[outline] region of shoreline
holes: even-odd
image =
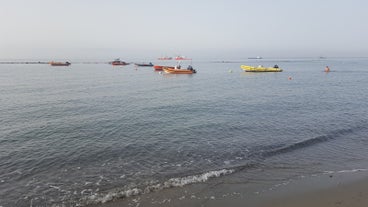
[[[368,170],[362,170],[343,172],[331,172],[299,178],[270,187],[263,191],[259,192],[252,192],[248,187],[249,182],[239,183],[228,183],[217,180],[216,182],[210,181],[207,183],[200,183],[177,188],[171,188],[138,196],[134,196],[123,199],[119,199],[109,202],[100,204],[88,205],[95,207],[141,206],[177,206],[181,207],[190,206],[196,206],[200,207],[204,206],[219,207],[231,206],[236,207],[246,206],[255,207],[308,207],[312,206],[321,207],[364,207],[368,206]]]

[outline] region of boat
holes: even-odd
[[[121,61],[120,59],[116,59],[113,61],[108,63],[114,66],[124,65],[128,65],[130,64],[123,61]]]
[[[170,68],[174,69],[174,66],[165,66],[159,65],[155,65],[153,66],[156,71],[160,71],[163,70],[163,67]]]
[[[133,63],[137,66],[142,67],[150,67],[154,66],[151,62],[149,63]]]
[[[165,73],[174,74],[191,74],[196,73],[196,70],[190,67],[191,68],[187,67],[190,69],[182,69],[167,67],[163,67],[163,69]]]
[[[255,67],[253,66],[241,65],[240,67],[246,72],[282,72],[283,70],[276,65],[275,66],[277,67],[267,67],[259,66]]]
[[[264,59],[260,56],[255,56],[257,57],[250,57],[247,59]]]
[[[176,55],[175,60],[192,60],[190,58],[186,58],[185,56],[177,56]]]
[[[172,57],[165,56],[163,57],[159,57],[158,60],[172,60]]]
[[[72,64],[69,62],[57,62],[51,61],[50,64],[52,66],[68,66]]]

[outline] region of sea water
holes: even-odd
[[[249,182],[274,185],[295,177],[330,171],[341,171],[367,168],[368,123],[368,58],[341,58],[337,59],[273,59],[230,61],[192,61],[197,74],[166,74],[153,71],[152,67],[114,66],[106,64],[73,64],[68,67],[55,67],[39,64],[0,64],[0,206],[81,206],[146,195],[152,193],[165,193],[165,189],[179,189],[184,186],[194,186],[205,183],[228,182],[239,183],[245,189]],[[278,73],[246,73],[240,69],[240,64],[272,66],[276,64],[285,71]],[[260,185],[253,192],[259,192],[271,186]],[[328,73],[322,72],[327,64],[332,70]]]

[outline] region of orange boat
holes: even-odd
[[[165,73],[176,74],[191,74],[196,73],[196,70],[190,67],[190,69],[188,66],[188,69],[179,69],[173,68],[163,67],[163,69]]]
[[[163,70],[163,67],[175,69],[174,68],[173,66],[167,66],[155,65],[153,66],[156,71],[160,71]]]
[[[69,62],[57,62],[51,61],[50,64],[52,66],[68,66],[72,64]]]

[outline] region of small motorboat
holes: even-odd
[[[276,65],[273,67],[267,67],[259,66],[255,67],[253,66],[241,65],[240,67],[246,72],[282,72],[283,70]]]
[[[196,73],[196,70],[191,67],[189,67],[186,69],[173,68],[169,67],[171,68],[167,67],[163,67],[163,71],[166,73],[173,74],[191,74]]]
[[[121,61],[120,59],[116,59],[113,61],[108,63],[114,66],[119,66],[128,65],[130,64],[123,61]]]
[[[151,62],[149,63],[135,63],[136,66],[143,67],[150,67],[154,66]]]
[[[72,64],[69,62],[57,62],[51,61],[50,64],[52,66],[68,66]]]

